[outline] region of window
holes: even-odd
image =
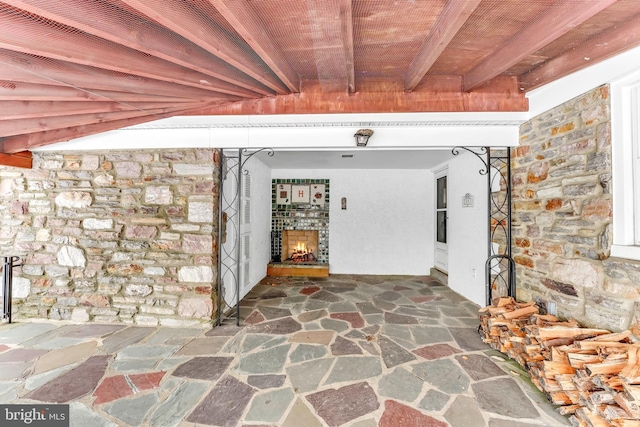
[[[434,171],[435,184],[435,221],[434,266],[444,272],[448,272],[448,256],[447,233],[447,184],[448,166]]]
[[[639,125],[640,117],[640,71],[611,84],[612,162],[613,216],[613,243],[611,249],[611,256],[640,260],[640,129]]]
[[[437,219],[436,223],[437,233],[437,241],[441,243],[447,243],[446,223],[447,215],[447,176],[439,177],[436,182],[437,183],[436,210]]]

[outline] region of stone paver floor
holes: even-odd
[[[532,385],[520,367],[483,343],[477,333],[477,306],[427,277],[401,276],[334,276],[318,279],[294,278],[267,278],[242,301],[243,326],[227,325],[213,329],[165,328],[89,324],[17,323],[0,327],[0,403],[70,403],[71,426],[273,426],[296,427],[346,426],[360,427],[389,426],[517,427],[570,425]]]

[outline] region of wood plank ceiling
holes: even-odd
[[[61,141],[175,115],[355,113],[360,112],[527,111],[525,92],[640,44],[640,0],[390,0],[4,0],[0,2],[0,151],[0,164],[23,159],[12,154]]]

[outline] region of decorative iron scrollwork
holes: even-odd
[[[221,159],[219,181],[218,255],[218,272],[217,325],[221,325],[223,319],[230,319],[235,318],[236,324],[240,325],[241,250],[241,243],[242,223],[240,216],[242,209],[242,188],[243,176],[247,176],[248,172],[244,167],[247,161],[256,154],[265,151],[271,158],[276,152],[270,148],[262,148],[252,151],[244,147],[243,149],[220,149]],[[233,154],[225,154],[229,151]],[[231,238],[225,239],[226,235]]]
[[[459,146],[452,149],[452,155],[459,155],[464,150],[476,156],[483,163],[484,168],[479,170],[480,175],[487,175],[488,213],[488,256],[485,267],[486,304],[490,305],[493,298],[505,295],[515,297],[515,264],[512,258],[511,245],[511,222],[512,218],[511,207],[511,191],[510,148],[493,150],[489,147],[470,148]]]
[[[512,231],[511,227],[512,221],[511,198],[511,164],[510,147],[502,149],[487,150],[488,178],[488,212],[490,221],[489,226],[489,256],[485,268],[487,290],[486,303],[490,305],[494,298],[502,296],[511,296],[515,298],[515,264],[512,258]]]
[[[487,155],[490,149],[487,147],[480,147],[476,149],[479,151],[465,147],[461,146],[457,146],[452,149],[452,153],[455,157],[460,154],[460,150],[464,150],[474,155],[484,164],[485,168],[479,170],[480,175],[485,175],[488,173],[489,167],[483,156]]]

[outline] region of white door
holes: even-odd
[[[448,257],[447,234],[447,174],[448,170],[445,168],[435,173],[436,184],[435,189],[436,194],[435,201],[436,230],[435,231],[436,238],[435,243],[435,267],[444,272],[448,272]]]

